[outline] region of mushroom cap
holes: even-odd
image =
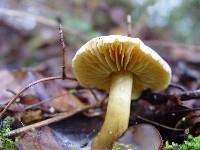
[[[111,78],[112,74],[118,72],[131,72],[133,76],[133,80],[132,97],[134,99],[140,96],[141,92],[146,89],[159,90],[165,89],[168,85],[171,79],[171,69],[169,65],[153,50],[149,47],[145,45],[139,38],[133,38],[125,36],[117,35],[110,35],[108,36],[102,36],[94,38],[81,47],[77,52],[75,56],[72,61],[72,66],[75,74],[77,78],[81,85],[85,87],[90,88],[96,87],[96,88],[105,90],[109,93]]]

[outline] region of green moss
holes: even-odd
[[[112,149],[113,150],[135,150],[133,145],[131,144],[125,144],[119,143],[115,143]]]
[[[10,139],[12,138],[5,137],[5,134],[9,132],[10,130],[10,128],[13,122],[14,122],[14,118],[10,117],[7,117],[3,120],[2,125],[0,131],[0,140],[2,144],[2,150],[14,150],[16,149],[15,144],[18,143],[19,139],[17,137],[14,139]]]
[[[165,143],[163,150],[200,150],[200,136],[194,137],[192,135],[188,135],[187,139],[181,144],[179,144],[172,142],[170,145],[168,141]]]

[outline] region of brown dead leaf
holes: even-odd
[[[40,102],[40,100],[35,96],[28,94],[30,95],[21,96],[20,99],[20,103],[21,103],[25,105],[32,105]]]
[[[23,94],[20,98],[20,104],[26,105],[30,105],[38,103],[41,101],[44,101],[48,99],[52,98],[52,100],[45,103],[47,104],[39,106],[43,107],[42,106],[48,111],[50,107],[52,107],[57,110],[60,111],[71,111],[72,109],[81,108],[85,105],[78,98],[71,94],[66,90],[64,88],[59,82],[55,81],[48,81],[50,82],[46,82],[40,83],[31,87],[26,91]],[[5,89],[9,89],[12,91],[16,92],[20,89],[26,86],[30,83],[39,79],[44,78],[44,76],[40,73],[36,71],[17,70],[13,72],[11,72],[7,70],[3,70],[1,71],[0,72],[0,80],[2,80],[2,84],[0,86],[0,104],[5,104],[13,95],[14,94],[9,92]],[[12,105],[9,110],[13,111],[17,111],[22,110],[22,106],[13,104],[15,106],[13,109]],[[18,109],[17,106],[21,106]],[[44,107],[47,106],[49,107]]]
[[[129,128],[124,134],[123,136],[118,139],[117,143],[127,144],[131,144],[135,146],[133,147],[136,148],[138,150],[157,150],[161,148],[162,146],[162,138],[158,130],[153,126],[149,124],[140,124],[138,125],[137,125],[130,127]]]
[[[1,105],[5,104],[8,100],[10,96],[14,96],[12,94],[6,91],[6,89],[12,88],[11,87],[11,85],[13,90],[14,90],[20,87],[17,83],[16,85],[16,78],[10,71],[6,70],[1,70],[0,73],[0,82],[1,80],[0,89],[0,103]]]
[[[44,127],[40,129],[40,130],[28,132],[23,136],[20,139],[20,143],[23,150],[61,150],[63,149],[59,143],[57,143],[57,142],[49,127]]]
[[[16,118],[20,121],[21,121],[26,124],[32,123],[40,120],[43,119],[42,111],[40,110],[30,110],[26,111],[18,113],[15,114],[15,118]]]
[[[40,75],[36,72],[29,72],[24,70],[18,69],[20,70],[12,71],[14,72],[7,70],[1,70],[0,73],[0,79],[2,83],[0,86],[0,104],[5,104],[13,95],[13,94],[5,90],[9,89],[15,92],[16,92],[20,89],[26,85],[27,85],[31,82],[36,80],[42,77],[41,75]],[[30,88],[30,90],[26,91],[25,94],[33,94],[33,95],[37,93],[37,91],[33,89],[35,88]]]
[[[59,96],[53,100],[47,105],[49,105],[53,107],[57,110],[62,111],[71,111],[71,110],[83,108],[86,104],[83,103],[76,97],[69,92],[63,89],[60,89],[59,92],[60,93],[56,95],[62,95],[60,96]]]

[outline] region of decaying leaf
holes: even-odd
[[[82,115],[76,115],[72,117],[71,117],[59,122],[50,125],[51,129],[57,140],[66,150],[90,150],[91,147],[90,146],[92,140],[101,126],[102,122],[100,118],[99,117],[95,117],[91,118],[92,117],[86,117]]]
[[[140,124],[135,126],[129,127],[129,128],[124,134],[122,137],[120,137],[116,143],[129,144],[133,145],[134,148],[138,150],[157,150],[161,148],[162,144],[162,140],[161,136],[159,132],[154,126],[147,124]]]
[[[23,70],[19,69],[20,70],[13,71],[5,70],[1,70],[0,73],[0,79],[3,83],[0,86],[0,104],[5,104],[13,95],[13,93],[7,91],[7,89],[11,90],[15,92],[16,92],[20,89],[24,87],[24,86],[29,84],[29,83],[34,81],[38,79],[43,77],[43,76],[36,72]],[[42,93],[44,91],[41,89],[41,85],[35,87],[32,87],[24,93],[24,95],[28,94],[33,95],[35,95],[39,93],[38,91],[41,90]],[[45,93],[42,94],[45,95]],[[40,96],[41,98],[41,95]]]
[[[19,99],[20,105],[16,105],[13,108],[14,104],[8,109],[14,111],[18,111],[22,110],[23,106],[31,105],[39,103],[39,102],[47,100],[51,98],[51,100],[46,103],[42,103],[44,104],[38,106],[42,107],[47,110],[51,107],[58,111],[70,111],[73,109],[80,108],[84,106],[85,104],[81,102],[78,98],[66,90],[59,82],[55,81],[48,81],[50,82],[46,82],[40,83],[31,87],[20,96]],[[7,70],[3,70],[1,71],[0,72],[0,78],[3,82],[0,86],[0,104],[5,104],[13,95],[13,93],[6,91],[6,89],[10,89],[11,91],[16,92],[28,85],[30,83],[37,80],[45,77],[40,72],[35,71],[17,70],[13,72]]]
[[[18,113],[15,114],[15,118],[16,118],[20,121],[21,121],[26,124],[38,121],[42,119],[43,119],[42,111],[40,110],[30,110],[26,111]]]
[[[84,107],[86,104],[83,103],[76,97],[69,92],[63,89],[60,89],[59,92],[60,93],[55,95],[61,95],[55,98],[49,103],[47,104],[55,108],[56,110],[61,111],[70,111],[74,109],[78,109]]]
[[[35,131],[31,131],[26,133],[24,136],[20,137],[20,147],[24,150],[63,150],[62,146],[57,142],[49,127],[44,127]]]
[[[13,91],[14,90],[20,87],[16,82],[18,81],[16,80],[17,76],[15,77],[16,76],[9,71],[7,70],[1,70],[0,73],[0,78],[1,82],[0,87],[0,103],[1,105],[6,103],[7,102],[9,97],[13,95],[5,90],[8,89],[12,86]]]

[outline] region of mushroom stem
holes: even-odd
[[[112,145],[115,140],[123,134],[128,127],[129,118],[130,114],[130,107],[132,88],[133,77],[132,73],[128,72],[117,72],[112,75],[112,76],[109,95],[107,110],[104,123],[100,131],[94,140],[92,144],[92,150],[105,149],[111,148]]]

